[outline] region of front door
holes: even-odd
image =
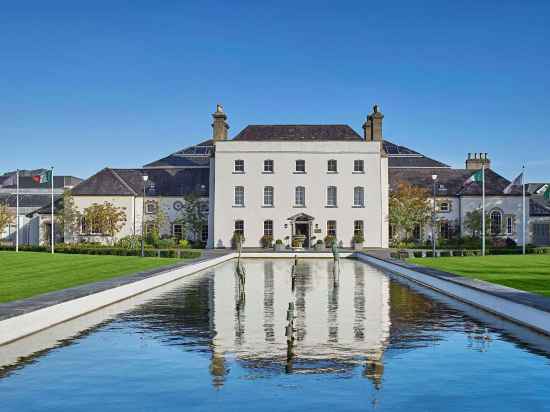
[[[309,247],[309,223],[295,223],[295,234],[297,235],[301,235],[305,236],[304,247]]]

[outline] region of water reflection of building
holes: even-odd
[[[213,374],[226,374],[225,369],[220,367],[226,354],[230,354],[247,367],[274,362],[283,364],[287,353],[285,330],[287,324],[286,313],[289,302],[294,302],[296,307],[296,338],[294,350],[294,357],[308,366],[293,369],[296,371],[307,372],[309,367],[317,371],[322,362],[327,370],[339,370],[360,364],[365,365],[365,375],[379,385],[383,368],[381,359],[389,338],[390,324],[389,289],[389,279],[376,269],[355,261],[342,261],[340,273],[335,279],[332,260],[300,260],[294,293],[292,289],[291,270],[292,261],[279,259],[269,260],[245,260],[247,276],[245,288],[245,303],[239,302],[233,265],[219,266],[213,279],[213,291],[211,312],[215,334],[212,343]]]

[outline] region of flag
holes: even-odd
[[[475,182],[482,182],[483,179],[482,174],[483,173],[482,170],[478,170],[465,181],[464,185],[466,185]]]
[[[38,175],[33,175],[32,177],[33,181],[40,184],[45,183],[50,183],[52,179],[52,171],[50,170],[51,171],[46,171]]]
[[[505,194],[509,194],[511,193],[514,186],[519,186],[523,184],[523,172],[522,172],[504,189],[503,193]]]

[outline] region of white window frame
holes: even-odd
[[[157,209],[157,203],[153,201],[146,201],[145,206],[145,214],[152,214],[156,213]]]
[[[329,207],[336,208],[338,204],[338,191],[336,186],[328,186],[326,191],[327,195],[326,200],[326,206]]]
[[[234,206],[237,207],[244,207],[245,205],[245,191],[244,186],[235,186],[234,189]]]
[[[364,160],[362,159],[357,159],[355,160],[354,161],[354,166],[353,173],[363,173],[365,172],[364,165]],[[357,166],[360,165],[360,167]]]
[[[439,212],[441,212],[445,213],[450,211],[450,203],[447,201],[441,201],[443,202],[439,202]],[[446,205],[446,207],[443,207],[443,205]]]
[[[263,206],[266,207],[274,207],[274,187],[272,186],[265,186],[263,190]]]
[[[327,162],[327,173],[333,173],[331,174],[338,173],[338,169],[337,160],[335,159],[329,159]]]
[[[501,210],[497,209],[490,211],[490,222],[489,220],[491,236],[492,235],[501,235],[502,233],[502,226],[503,214]],[[494,232],[493,229],[493,215],[497,213],[499,217],[498,220],[499,223],[498,232]]]
[[[364,221],[362,220],[354,220],[354,235],[358,235],[360,234],[364,236]]]
[[[506,234],[511,235],[514,233],[514,217],[512,216],[506,216]]]
[[[353,206],[357,208],[365,207],[365,192],[364,187],[360,186],[356,186],[355,188],[354,186],[354,193]],[[360,193],[360,196],[357,194]]]
[[[306,173],[306,163],[304,159],[297,159],[295,162],[295,173]],[[299,164],[303,164],[303,170],[301,170],[300,171],[298,166]],[[300,168],[301,169],[301,166]]]
[[[245,173],[245,163],[243,159],[236,159],[234,162],[234,173]]]
[[[269,219],[263,221],[263,232],[264,236],[269,236],[273,237],[273,220]]]
[[[242,233],[241,234],[243,238],[244,236],[244,232],[245,224],[243,219],[238,219],[234,221],[234,232]],[[238,225],[243,227],[241,228],[237,228],[238,224],[240,224]]]
[[[304,186],[298,186],[296,187],[295,188],[295,207],[305,207],[306,205],[306,190]]]
[[[176,234],[176,230],[175,230],[177,226],[179,226],[181,230],[180,233],[181,233],[181,237],[178,239],[184,239],[185,237],[184,238],[183,228],[183,224],[179,223],[175,223],[173,224],[172,225],[172,236],[175,238],[177,238]]]
[[[337,221],[335,220],[327,220],[327,236],[334,236],[336,239],[337,237]],[[334,227],[332,229],[331,227],[332,223]]]
[[[270,159],[266,159],[265,161],[264,159],[264,166],[263,173],[269,174],[274,173],[274,160]]]

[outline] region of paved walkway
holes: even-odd
[[[109,289],[128,284],[148,278],[174,269],[228,254],[234,252],[231,250],[217,250],[204,250],[202,254],[199,258],[185,260],[181,262],[147,271],[139,272],[133,274],[78,286],[38,295],[30,298],[0,304],[0,320],[6,319],[71,300],[86,296]]]

